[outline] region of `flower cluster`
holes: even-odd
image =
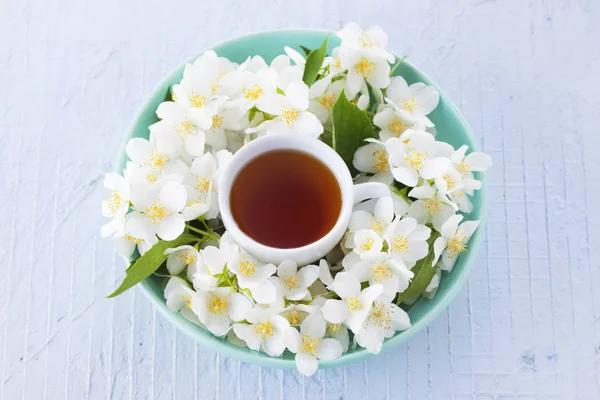
[[[294,354],[298,370],[306,376],[316,372],[319,360],[332,360],[359,345],[372,353],[379,353],[385,339],[411,326],[406,307],[422,296],[432,298],[441,279],[441,270],[450,271],[478,226],[478,221],[461,221],[473,209],[469,197],[482,186],[473,173],[484,171],[491,165],[490,156],[436,140],[436,128],[428,116],[438,105],[439,95],[435,88],[421,83],[408,84],[401,76],[389,77],[395,57],[386,50],[387,36],[378,26],[364,31],[352,22],[337,33],[342,43],[318,61],[315,79],[305,79],[311,59],[290,48],[269,63],[257,55],[238,65],[209,50],[186,67],[181,82],[172,87],[169,101],[162,102],[156,111],[158,121],[149,127],[149,138],[132,138],[125,147],[129,160],[122,174],[108,173],[104,181],[111,194],[102,205],[102,214],[112,220],[102,227],[102,234],[114,238],[116,252],[129,259],[140,256],[131,268],[145,268],[168,278],[164,291],[167,306],[202,328],[237,345],[277,357],[288,351]],[[364,202],[355,208],[346,234],[337,248],[313,265],[300,266],[289,260],[278,265],[262,262],[233,241],[220,224],[217,196],[221,173],[235,152],[250,141],[267,134],[303,134],[327,142],[322,133],[335,131],[334,106],[341,100],[353,103],[358,111],[372,119],[376,134],[355,150],[352,166],[360,172],[355,181],[379,181],[390,185],[392,196]]]

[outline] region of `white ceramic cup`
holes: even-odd
[[[333,149],[319,140],[296,134],[281,134],[261,137],[249,143],[240,149],[233,157],[221,176],[218,198],[221,216],[225,227],[236,243],[260,261],[278,264],[286,260],[295,261],[299,266],[308,264],[321,258],[331,251],[341,240],[348,226],[354,205],[367,199],[391,195],[389,187],[383,183],[371,182],[354,185],[349,171],[344,161]],[[238,173],[253,159],[266,152],[283,149],[295,150],[307,153],[322,161],[333,173],[339,185],[342,201],[340,214],[334,226],[325,236],[310,244],[295,248],[276,248],[264,245],[247,236],[239,227],[232,215],[230,205],[231,187]]]

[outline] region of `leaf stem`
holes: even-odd
[[[189,224],[185,224],[186,228],[190,230],[200,234],[204,236],[212,236],[212,233],[207,232],[194,227]]]

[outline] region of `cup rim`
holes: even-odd
[[[260,137],[247,144],[235,153],[220,178],[219,186],[218,199],[221,218],[227,230],[235,242],[255,257],[260,259],[260,252],[268,252],[274,255],[272,259],[290,259],[311,249],[327,245],[347,223],[353,208],[353,186],[352,177],[347,166],[339,154],[320,140],[300,135],[277,134]],[[292,149],[309,154],[321,161],[334,174],[341,193],[341,204],[340,211],[335,224],[324,236],[313,242],[299,247],[289,248],[279,248],[266,245],[259,242],[244,233],[236,222],[231,212],[230,201],[231,188],[236,177],[243,168],[252,160],[264,153],[283,149]],[[310,149],[318,148],[320,152],[328,153],[328,160],[324,159]],[[284,144],[280,147],[263,149],[258,146],[267,146],[278,143]],[[341,168],[335,170],[331,167],[330,162],[338,164]],[[302,146],[302,148],[295,148],[294,144]],[[244,159],[238,164],[235,160]],[[231,184],[224,185],[226,181]],[[265,262],[269,260],[260,260]]]

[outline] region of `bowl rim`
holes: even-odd
[[[256,351],[240,351],[243,349],[211,334],[206,335],[198,334],[199,327],[188,321],[183,319],[167,308],[164,298],[158,296],[150,290],[150,282],[146,279],[137,286],[155,309],[179,330],[204,346],[239,361],[266,367],[284,369],[296,369],[294,359],[284,359],[280,357],[271,357]],[[487,183],[485,174],[480,174],[479,179],[483,185],[478,193],[481,198],[479,228],[470,240],[471,251],[461,255],[465,264],[451,286],[444,293],[424,316],[408,329],[397,333],[384,341],[380,354],[409,340],[429,325],[443,310],[447,308],[452,300],[464,286],[472,269],[484,235],[487,213]],[[143,116],[158,96],[164,96],[165,87],[178,75],[187,63],[196,59],[204,51],[246,40],[280,34],[291,34],[296,35],[309,34],[326,35],[334,33],[334,31],[319,29],[273,29],[248,33],[219,42],[191,57],[182,65],[165,76],[140,106],[133,121],[129,126],[123,138],[116,158],[114,172],[121,173],[126,162],[125,147]],[[406,59],[402,62],[419,75],[423,82],[436,88],[441,98],[462,127],[470,141],[471,151],[479,151],[479,144],[470,126],[458,108],[446,93],[425,73]],[[360,350],[344,353],[339,359],[328,361],[319,361],[319,368],[331,368],[359,362],[375,355],[362,348],[356,348]],[[459,273],[456,269],[453,274]],[[397,59],[401,58],[394,54]]]

